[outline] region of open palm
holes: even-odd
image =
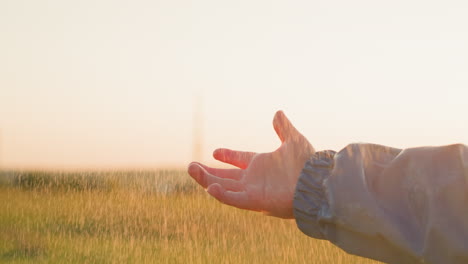
[[[234,165],[240,169],[226,169],[212,168],[197,162],[190,163],[188,170],[189,174],[201,185],[206,188],[208,193],[223,203],[243,209],[263,212],[269,215],[285,218],[293,218],[293,211],[292,204],[296,182],[306,160],[314,153],[314,149],[305,137],[297,131],[281,110],[275,114],[273,122],[274,129],[283,143],[276,151],[268,153],[258,153],[238,151],[226,149],[217,149],[213,154],[214,158],[220,161]]]

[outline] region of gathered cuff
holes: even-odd
[[[319,239],[325,239],[320,227],[319,222],[320,217],[324,215],[328,210],[328,200],[326,196],[326,191],[324,186],[324,182],[328,177],[330,175],[334,165],[334,156],[336,152],[331,150],[327,150],[314,153],[311,157],[305,164],[297,183],[293,203],[294,216],[298,227],[302,232],[309,236]]]

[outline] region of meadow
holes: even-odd
[[[302,234],[297,228],[293,220],[283,220],[237,209],[220,204],[192,181],[185,171],[171,170],[153,171],[57,172],[0,171],[0,263],[7,263],[339,263],[379,263],[366,259],[349,255],[328,242],[312,239]]]

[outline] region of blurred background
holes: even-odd
[[[273,150],[280,145],[271,124],[275,111],[282,109],[317,149],[339,149],[352,142],[369,142],[401,147],[458,143],[468,143],[467,89],[468,81],[468,1],[376,1],[372,0],[292,1],[223,1],[205,0],[137,1],[94,0],[74,1],[52,0],[48,1],[2,0],[0,6],[0,168],[38,169],[115,169],[183,167],[194,159],[217,165],[210,154],[217,147],[263,152]]]

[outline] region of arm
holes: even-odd
[[[352,144],[337,153],[332,151],[316,152],[306,138],[296,130],[283,113],[278,111],[272,123],[282,143],[276,151],[269,153],[257,153],[218,149],[213,153],[216,159],[238,167],[238,169],[216,169],[196,162],[189,164],[188,173],[215,198],[221,202],[238,208],[262,212],[266,214],[283,218],[295,218],[299,229],[309,236],[330,241],[350,253],[391,263],[468,263],[468,148],[461,145],[401,150],[372,144]]]
[[[318,152],[309,159],[299,179],[294,200],[294,211],[298,227],[309,236],[328,240],[350,253],[391,263],[459,263],[468,263],[468,148],[462,145],[418,148],[402,150],[369,144],[351,144],[335,155],[331,153]]]

